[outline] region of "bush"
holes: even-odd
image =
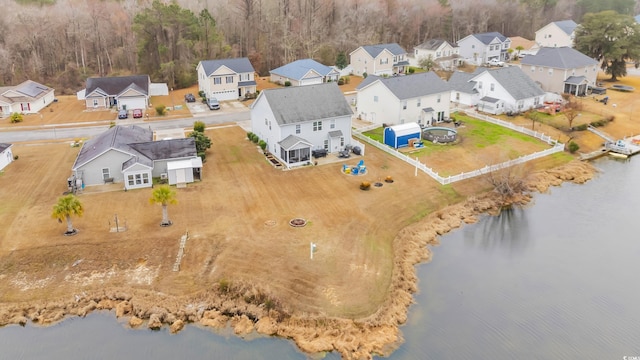
[[[284,86],[287,87],[291,86],[292,85],[290,81],[286,80],[288,81],[285,81]]]
[[[250,140],[252,140],[252,138],[254,134],[251,132],[247,132],[247,138]]]
[[[588,124],[583,124],[579,125],[573,128],[574,130],[579,131],[584,131],[588,128]]]
[[[116,122],[115,121],[111,121],[109,125],[109,128],[115,127],[116,126]]]
[[[363,78],[367,78],[368,74],[365,72],[362,74]]]
[[[413,74],[415,71],[416,70],[412,67],[411,66],[408,70],[409,74]]]
[[[161,116],[166,114],[166,106],[164,105],[159,105],[155,107],[156,113]]]
[[[371,186],[371,183],[367,181],[363,181],[362,183],[361,181],[360,188],[362,190],[369,190]]]
[[[343,78],[340,78],[338,81],[338,85],[341,86],[345,84],[345,82]]]
[[[267,145],[267,143],[263,140],[259,140],[258,144],[263,151],[264,151]]]
[[[13,159],[16,160],[20,159],[19,158],[19,156],[18,155],[14,155]]]
[[[204,98],[206,98],[204,90],[203,92],[201,89],[198,93],[199,97]]]
[[[11,114],[10,118],[10,122],[13,123],[18,123],[23,121],[23,115],[19,113],[15,112]]]
[[[204,152],[199,152],[198,151],[197,156],[200,157],[203,163],[206,161],[206,153]]]
[[[573,154],[574,153],[580,148],[578,144],[576,142],[572,141],[570,143],[569,141],[568,148],[569,152]]]
[[[348,76],[344,76],[340,78],[343,79],[345,84],[349,84],[350,82],[350,77]]]
[[[256,134],[252,134],[252,139],[251,137],[252,142],[257,144],[259,140],[259,138]]]
[[[195,121],[193,127],[194,131],[201,132],[203,133],[205,130],[205,126],[206,126],[204,122],[200,121]]]

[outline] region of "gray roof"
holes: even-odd
[[[281,140],[278,144],[285,150],[289,150],[297,144],[301,142],[302,142],[308,145],[308,146],[312,146],[313,145],[309,142],[293,134],[288,136],[285,139]]]
[[[361,90],[369,84],[379,80],[384,85],[400,100],[402,100],[449,91],[450,89],[449,85],[433,72],[428,72],[402,76],[382,77],[373,76],[369,76],[358,86],[357,90]]]
[[[204,60],[200,62],[205,72],[206,76],[209,76],[219,68],[222,66],[225,66],[237,73],[251,73],[255,71],[248,58],[245,57],[241,58],[232,58],[226,59],[208,60]]]
[[[311,70],[315,71],[321,76],[326,76],[334,70],[330,67],[322,64],[312,59],[301,59],[284,65],[275,69],[270,71],[270,73],[282,76],[288,78],[298,80],[302,80],[305,75]]]
[[[485,33],[473,34],[472,36],[476,37],[481,42],[486,45],[490,44],[495,38],[498,38],[501,42],[505,42],[508,38],[498,32],[489,32]]]
[[[328,135],[333,138],[340,137],[344,136],[341,130],[335,130],[333,131],[329,131]]]
[[[522,59],[521,64],[535,66],[541,66],[562,69],[572,69],[596,65],[598,62],[574,49],[569,47],[543,47],[534,55],[527,55]]]
[[[407,53],[403,48],[396,43],[391,43],[387,44],[370,45],[362,46],[362,48],[366,51],[374,58],[378,56],[382,51],[386,49],[394,55],[399,55]]]
[[[587,80],[585,76],[569,76],[565,81],[565,83],[570,84],[578,85],[581,84]]]
[[[132,157],[124,163],[122,168],[126,168],[136,163],[140,163],[152,168],[154,160],[172,159],[196,156],[195,139],[191,138],[152,141],[153,135],[152,131],[135,125],[127,126],[122,126],[118,125],[109,129],[103,133],[85,142],[77,157],[72,169],[76,169],[91,161],[101,154],[109,150],[118,150],[128,154]]]
[[[448,44],[452,47],[456,47],[456,46],[445,40],[441,39],[430,39],[426,41],[419,45],[415,46],[415,48],[429,50],[437,50],[443,43],[447,43]]]
[[[454,91],[471,94],[476,93],[475,86],[476,82],[471,80],[478,74],[474,73],[470,73],[459,71],[455,71],[449,79],[448,82],[451,90]]]
[[[0,143],[0,153],[4,151],[8,148],[12,146],[12,144],[6,143]]]
[[[130,88],[136,89],[142,93],[148,95],[149,93],[149,89],[150,79],[148,75],[136,75],[132,76],[112,77],[92,78],[88,78],[86,82],[86,90],[85,94],[88,95],[96,89],[100,89],[108,95],[117,95]]]
[[[564,32],[568,35],[571,35],[575,29],[578,25],[577,23],[572,20],[564,20],[562,21],[558,21],[552,22],[557,26]]]
[[[283,125],[344,116],[351,116],[353,113],[343,94],[336,83],[323,83],[325,84],[312,85],[297,87],[289,87],[273,89],[267,89],[261,92],[260,96],[265,97],[273,113],[278,124]]]
[[[491,103],[496,103],[500,100],[499,99],[487,96],[484,97],[479,100],[481,101]]]
[[[10,87],[12,86],[2,87],[0,89],[0,101],[2,101],[9,104],[21,102],[30,102],[38,99],[43,97],[53,89],[46,86],[31,80],[27,80],[22,83],[16,86]],[[20,96],[4,96],[4,92],[5,93],[9,91],[17,92]]]
[[[528,76],[518,67],[514,66],[509,66],[505,67],[487,70],[500,85],[516,100],[526,99],[538,96],[544,95],[545,91]]]

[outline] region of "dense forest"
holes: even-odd
[[[0,14],[0,85],[13,85],[30,79],[55,87],[58,93],[73,93],[83,87],[85,78],[92,76],[110,76],[149,73],[154,81],[168,82],[171,87],[187,87],[196,81],[195,67],[199,60],[247,56],[261,75],[267,75],[269,70],[299,58],[312,58],[332,66],[340,53],[347,54],[360,45],[379,43],[396,42],[408,50],[429,38],[442,38],[454,42],[471,33],[491,31],[498,31],[507,36],[517,35],[533,39],[535,30],[552,21],[570,19],[579,22],[586,13],[610,9],[629,15],[638,13],[638,1],[634,0],[180,0],[170,1],[148,0],[0,0],[3,10]]]

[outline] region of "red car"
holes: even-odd
[[[133,118],[142,118],[143,116],[143,111],[140,109],[134,109],[132,113],[133,114]]]

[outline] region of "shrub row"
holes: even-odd
[[[267,144],[264,140],[260,140],[258,136],[254,133],[250,132],[247,132],[247,138],[255,144],[259,145],[262,150],[264,151],[266,148]]]

